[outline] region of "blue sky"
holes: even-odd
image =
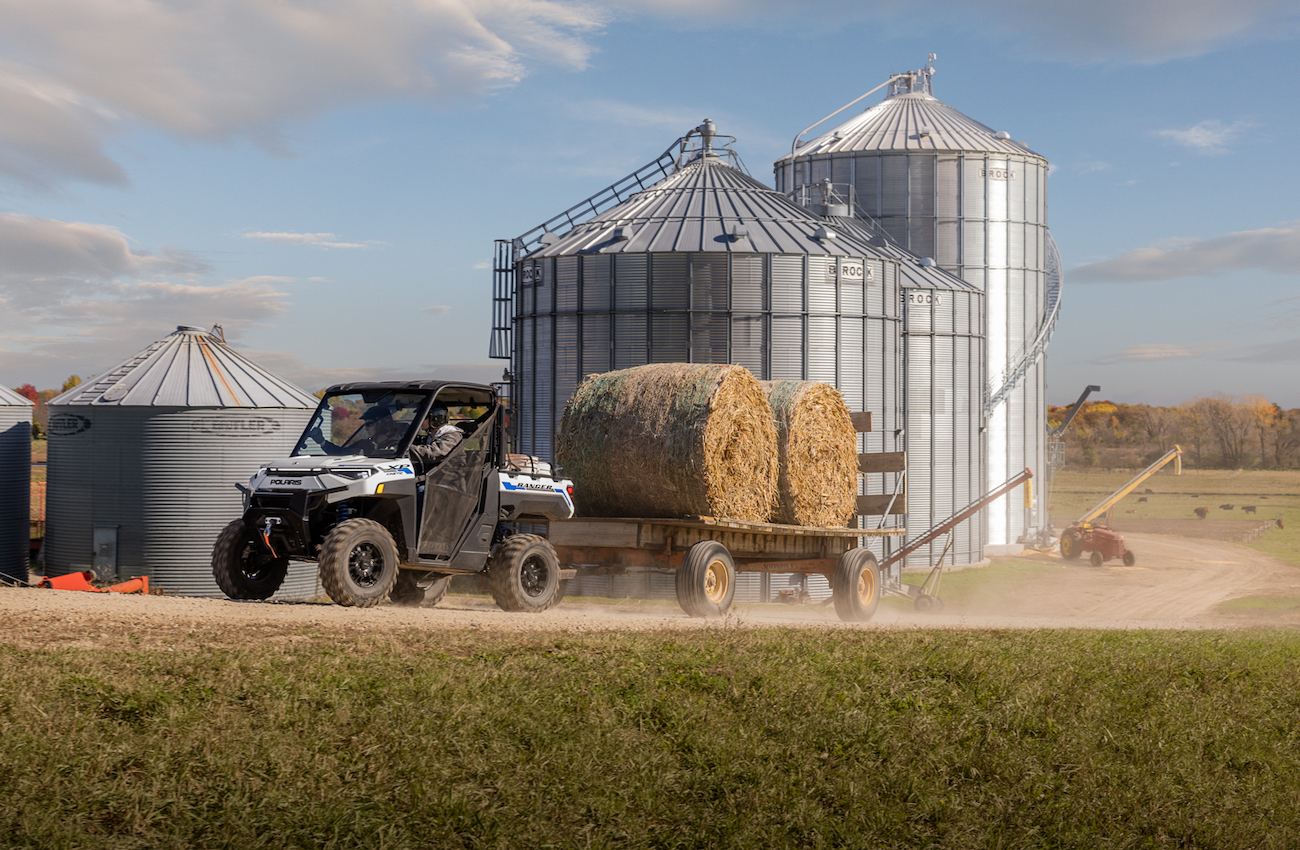
[[[1048,216],[1068,269],[1061,321],[1048,352],[1049,400],[1069,403],[1088,382],[1116,401],[1174,404],[1207,393],[1261,394],[1287,407],[1300,407],[1300,83],[1300,2],[1175,0],[1059,4],[1013,0],[960,0],[946,4],[833,0],[625,0],[607,4],[544,0],[196,0],[0,0],[0,383],[56,387],[67,374],[102,371],[180,325],[221,325],[234,346],[312,391],[334,380],[426,376],[492,379],[504,364],[487,359],[492,239],[519,234],[652,159],[707,115],[732,136],[751,174],[770,185],[773,163],[800,128],[936,52],[935,95],[972,117],[1027,143],[1052,161]]]

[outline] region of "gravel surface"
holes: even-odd
[[[1026,581],[994,589],[957,610],[920,614],[903,605],[883,604],[871,624],[843,625],[828,605],[738,605],[722,624],[729,627],[874,628],[952,627],[961,628],[1123,628],[1188,629],[1300,626],[1300,612],[1216,613],[1219,603],[1246,595],[1300,596],[1300,568],[1237,544],[1155,535],[1128,534],[1128,546],[1137,553],[1137,564],[1127,568],[1114,561],[1095,569],[1086,560],[1067,563],[1054,554],[1028,553],[1020,557],[1048,565]],[[568,601],[541,615],[506,614],[484,597],[451,595],[433,610],[390,606],[361,610],[324,603],[264,603],[178,597],[105,594],[25,588],[0,588],[0,644],[29,649],[68,647],[111,649],[188,645],[237,646],[260,640],[297,641],[328,633],[333,635],[398,633],[408,630],[492,630],[500,632],[643,630],[718,628],[718,621],[689,620],[674,604],[646,602],[578,604]]]

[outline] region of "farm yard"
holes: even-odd
[[[1276,526],[1249,544],[1132,532],[1138,565],[1094,567],[1035,552],[946,575],[943,613],[923,614],[887,598],[870,625],[844,625],[827,606],[748,605],[721,620],[687,619],[672,602],[570,600],[536,617],[506,614],[484,597],[452,594],[437,609],[349,609],[322,603],[279,604],[0,589],[3,718],[0,766],[17,802],[4,816],[10,841],[22,846],[771,847],[1290,847],[1300,841],[1294,794],[1300,775],[1295,733],[1300,706],[1300,567],[1283,559],[1290,544]],[[1156,478],[1140,519],[1211,523],[1180,515],[1194,491],[1221,504],[1251,494],[1284,513],[1293,505],[1288,476],[1217,474]],[[1112,486],[1104,474],[1058,478],[1057,515],[1090,505]]]

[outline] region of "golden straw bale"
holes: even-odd
[[[826,383],[795,381],[761,382],[767,394],[777,429],[779,454],[778,497],[772,521],[777,523],[821,527],[844,527],[856,510],[858,458],[857,434],[842,396],[835,388]]]
[[[566,406],[558,439],[557,459],[566,476],[574,480],[576,506],[580,516],[676,517],[707,516],[766,522],[774,503],[777,472],[776,430],[764,390],[743,366],[669,363],[654,364],[591,376],[584,381]]]

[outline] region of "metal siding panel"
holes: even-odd
[[[705,363],[724,364],[730,362],[728,340],[729,322],[727,313],[702,313],[693,311],[690,315],[690,328],[691,338],[690,363]]]
[[[857,156],[854,167],[856,195],[862,212],[873,217],[880,217],[880,183],[879,174],[880,158],[875,156]]]
[[[648,306],[648,264],[646,255],[615,255],[614,260],[614,273],[615,277],[614,290],[615,310],[628,310],[645,311]]]
[[[983,157],[968,155],[963,158],[962,175],[962,184],[963,188],[961,202],[962,210],[961,214],[966,220],[985,218],[986,214],[985,196],[986,180],[983,172],[987,166],[986,161]],[[965,260],[968,264],[973,261]]]
[[[644,365],[649,362],[647,349],[648,339],[649,317],[644,313],[615,314],[614,321],[615,336],[614,343],[614,369],[621,369]]]
[[[26,405],[0,405],[0,578],[8,582],[28,582],[30,523],[32,408]]]
[[[1012,159],[1007,161],[1007,190],[1008,206],[1007,210],[1009,220],[1023,222],[1025,218],[1025,198],[1024,161]]]
[[[935,214],[940,217],[954,218],[961,215],[960,204],[961,191],[959,158],[954,155],[941,155],[937,157],[935,169]]]
[[[839,312],[843,315],[864,316],[864,291],[866,283],[865,276],[868,267],[864,259],[853,257],[840,258],[841,274],[839,288]],[[843,270],[845,265],[861,267],[863,272],[862,278],[855,278],[844,275]]]
[[[651,346],[650,363],[678,362],[687,362],[689,358],[689,338],[688,315],[684,313],[656,314],[651,316]]]
[[[731,256],[731,309],[738,313],[759,313],[767,310],[766,288],[764,284],[764,258],[760,256]]]
[[[516,412],[519,418],[518,430],[521,450],[526,454],[535,454],[534,425],[536,414],[535,392],[536,388],[536,375],[535,318],[529,317],[519,321],[520,339],[520,372],[518,380],[519,394],[517,401],[519,408]]]
[[[881,159],[880,217],[885,218],[896,216],[906,216],[908,212],[907,171],[907,157],[903,155],[885,155]]]
[[[867,315],[878,316],[884,315],[886,311],[885,300],[885,269],[890,263],[878,260],[866,260],[864,275],[869,275],[869,279],[865,283],[865,311]]]
[[[771,324],[772,347],[771,352],[771,380],[803,380],[804,334],[803,317],[772,317]]]
[[[935,156],[927,154],[910,154],[908,158],[908,167],[909,215],[913,217],[932,217],[935,213]]]
[[[685,310],[689,308],[690,288],[687,255],[660,253],[652,256],[651,267],[652,284],[651,289],[651,305],[654,310]]]
[[[837,258],[812,256],[808,258],[808,309],[810,313],[833,314],[837,311],[837,293],[836,276]]]
[[[918,256],[934,258],[935,250],[935,220],[930,217],[914,217],[909,220],[908,229],[908,240],[907,244],[910,251]]]
[[[579,257],[561,257],[556,259],[555,290],[555,303],[557,312],[576,312],[579,304]]]
[[[558,433],[563,411],[568,401],[576,391],[580,379],[579,370],[579,316],[558,316],[555,321],[555,394],[552,425],[552,433]]]
[[[535,329],[535,342],[537,355],[535,363],[534,422],[534,454],[548,460],[552,458],[553,444],[553,430],[551,425],[553,421],[554,367],[553,363],[554,351],[554,319],[550,317],[537,317]]]
[[[772,256],[771,261],[771,308],[773,312],[801,313],[804,309],[804,256]]]
[[[729,299],[728,258],[727,254],[692,254],[690,258],[690,280],[691,296],[690,309],[695,312],[726,311],[730,309]]]
[[[952,272],[962,261],[960,249],[960,222],[956,220],[942,220],[935,221],[935,241],[933,257],[938,265]]]
[[[767,379],[766,370],[767,348],[766,317],[761,315],[753,316],[736,316],[732,319],[731,338],[731,362],[745,367],[761,380]]]
[[[835,317],[825,317],[813,316],[808,319],[808,380],[821,381],[836,385],[838,378],[837,372],[838,348],[836,327],[837,321]]]
[[[553,259],[547,258],[540,262],[541,275],[535,278],[535,305],[534,310],[536,314],[551,314],[554,310],[555,272]]]
[[[583,377],[604,372],[611,370],[611,341],[610,334],[611,326],[609,314],[589,314],[582,317],[582,330],[581,345],[582,353],[581,372]]]
[[[584,312],[606,312],[610,309],[611,257],[604,255],[589,255],[582,258],[582,308]]]
[[[849,410],[855,412],[865,410],[865,369],[863,319],[854,317],[843,317],[840,321],[840,355],[838,388]]]

